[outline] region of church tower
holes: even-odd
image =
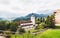
[[[31,20],[33,24],[34,26],[35,24],[35,17],[32,12]]]

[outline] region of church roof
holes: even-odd
[[[25,23],[31,23],[33,21],[22,21],[24,22],[19,22],[19,25]]]
[[[26,25],[22,25],[22,27],[26,26],[30,26],[34,24],[28,24]]]

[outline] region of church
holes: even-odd
[[[34,29],[35,23],[35,17],[32,13],[32,16],[31,16],[29,21],[27,21],[19,22],[19,26],[17,26],[26,30]]]

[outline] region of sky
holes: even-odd
[[[49,11],[53,10],[60,9],[60,0],[0,0],[0,17],[8,18],[12,18],[22,16],[24,16],[28,14],[33,12],[34,13],[39,13],[37,12],[42,13],[39,11],[45,11],[45,13],[48,9]]]

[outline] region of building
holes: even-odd
[[[60,9],[59,9],[55,11],[55,21],[56,25],[59,25],[60,27]]]
[[[32,13],[32,15],[29,21],[27,21],[19,22],[19,28],[21,28],[21,27],[26,30],[34,29],[35,23],[35,17]]]

